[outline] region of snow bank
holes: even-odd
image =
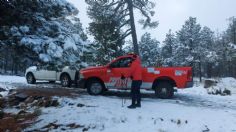
[[[26,83],[26,81],[25,77],[17,76],[12,76],[4,75],[0,75],[0,83]]]
[[[225,77],[227,78],[211,79],[206,79],[208,80],[212,80],[210,81],[217,82],[212,86],[211,86],[208,88],[205,89],[209,92],[208,93],[216,94],[219,93],[223,95],[232,94],[236,94],[236,79],[231,77]]]
[[[222,78],[217,85],[218,86],[222,88],[225,88],[231,91],[232,94],[236,94],[236,79],[231,77],[227,77],[229,78]]]
[[[26,83],[26,81],[25,77],[15,76],[0,75],[0,88],[5,90],[7,91],[3,91],[1,92],[0,90],[0,94],[3,96],[6,96],[7,95],[9,90],[11,89],[15,89],[17,88],[11,85],[13,83],[24,83],[22,84]]]

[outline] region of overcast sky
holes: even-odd
[[[152,0],[156,2],[155,13],[156,11],[155,17],[154,15],[153,20],[159,20],[159,26],[154,29],[147,29],[143,30],[140,25],[137,25],[137,31],[138,39],[144,32],[149,32],[157,39],[161,42],[165,39],[165,36],[169,29],[172,29],[172,31],[176,31],[180,29],[189,16],[197,17],[197,21],[203,26],[208,26],[214,31],[223,31],[227,28],[228,22],[227,20],[229,17],[236,16],[236,0]],[[87,6],[84,0],[67,0],[78,8],[79,12],[79,16],[84,28],[86,28],[91,21],[86,14],[86,10]],[[139,12],[135,13],[136,18],[140,18]]]

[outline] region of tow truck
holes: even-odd
[[[118,57],[106,65],[104,66],[91,67],[80,70],[78,78],[78,86],[81,88],[86,88],[88,93],[91,95],[99,95],[108,90],[112,89],[127,90],[131,89],[131,85],[132,79],[128,78],[123,79],[120,77],[129,75],[130,69],[130,62],[134,59],[132,55],[128,54],[128,55]],[[182,89],[189,88],[193,86],[192,67],[142,67],[142,82],[141,89],[151,90],[155,91],[156,96],[160,98],[165,99],[173,97],[175,89],[173,88]]]

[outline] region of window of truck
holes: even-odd
[[[113,68],[126,68],[130,66],[130,63],[134,60],[130,57],[126,57],[128,58],[122,58],[110,64],[110,67]]]

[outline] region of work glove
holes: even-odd
[[[126,78],[124,77],[126,76],[122,75],[121,78],[123,80]]]
[[[133,80],[133,76],[130,76],[131,80]]]

